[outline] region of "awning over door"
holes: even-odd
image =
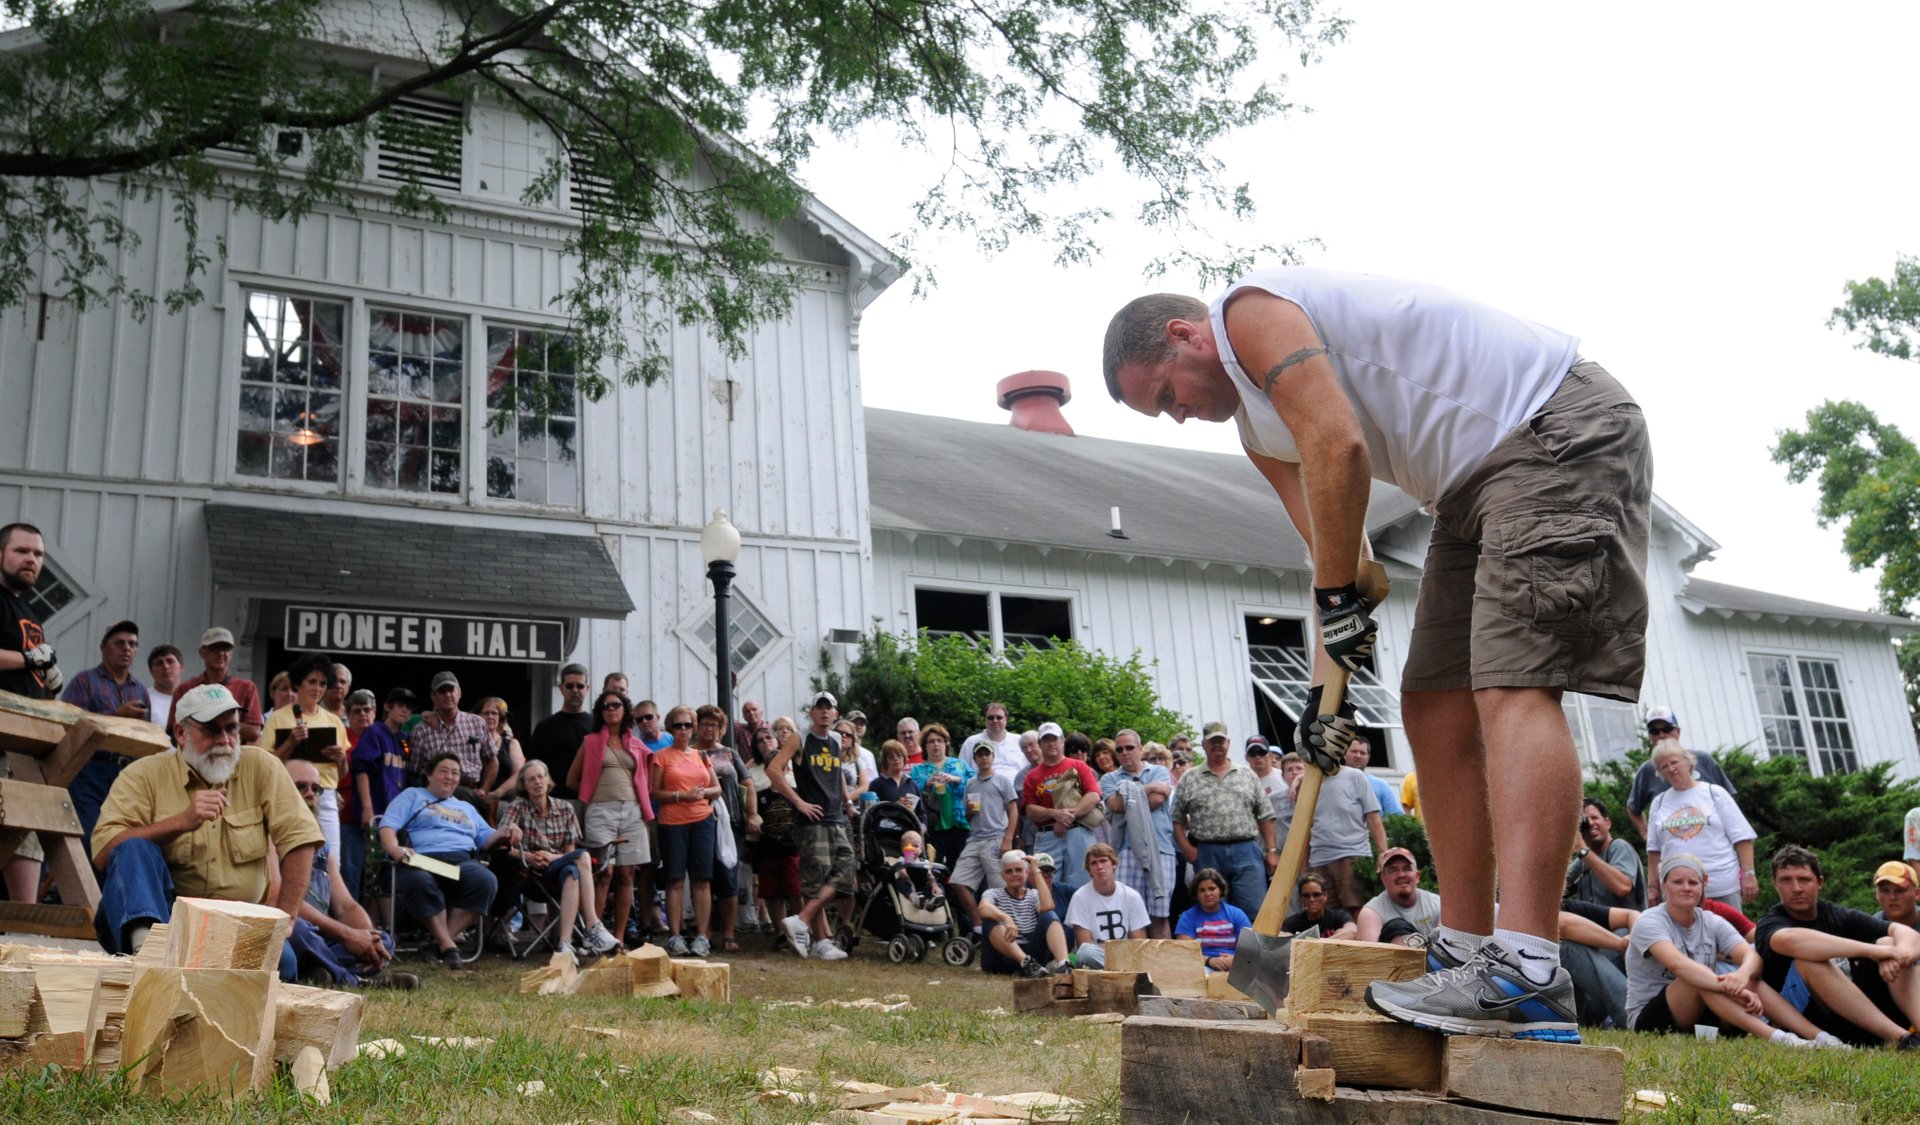
[[[224,592],[264,598],[309,600],[324,597],[374,605],[407,606],[435,603],[596,618],[625,618],[635,607],[603,542],[593,535],[547,534],[479,526],[425,523],[211,503],[205,509],[214,579]]]

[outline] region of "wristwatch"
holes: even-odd
[[[1577,859],[1583,859],[1590,854],[1591,849],[1587,847],[1582,847],[1575,857]]]
[[[1267,854],[1279,854],[1282,849],[1275,847],[1271,847],[1265,850]]]

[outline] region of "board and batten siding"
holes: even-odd
[[[1163,704],[1183,714],[1194,729],[1215,718],[1227,721],[1237,748],[1257,727],[1244,621],[1248,614],[1308,618],[1311,594],[1307,573],[1093,553],[992,542],[878,528],[874,530],[875,605],[882,629],[895,633],[914,630],[914,591],[922,586],[1001,591],[1071,599],[1076,641],[1121,659],[1138,650],[1149,669]],[[1395,684],[1411,622],[1411,589],[1383,604],[1379,662]],[[1392,746],[1393,768],[1411,768],[1403,743]]]

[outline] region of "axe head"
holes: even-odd
[[[1233,964],[1229,971],[1229,983],[1236,989],[1258,1003],[1270,1014],[1284,1006],[1290,987],[1291,945],[1294,939],[1292,935],[1271,936],[1260,933],[1250,925],[1239,930]]]

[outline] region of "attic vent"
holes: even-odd
[[[592,212],[605,213],[612,196],[612,184],[608,177],[596,171],[593,166],[593,155],[597,146],[569,146],[569,173],[571,206],[574,211],[584,216]]]
[[[464,112],[462,104],[405,96],[383,113],[380,121],[377,172],[379,180],[391,182],[418,181],[421,185],[457,192],[462,188],[461,148],[464,132]]]

